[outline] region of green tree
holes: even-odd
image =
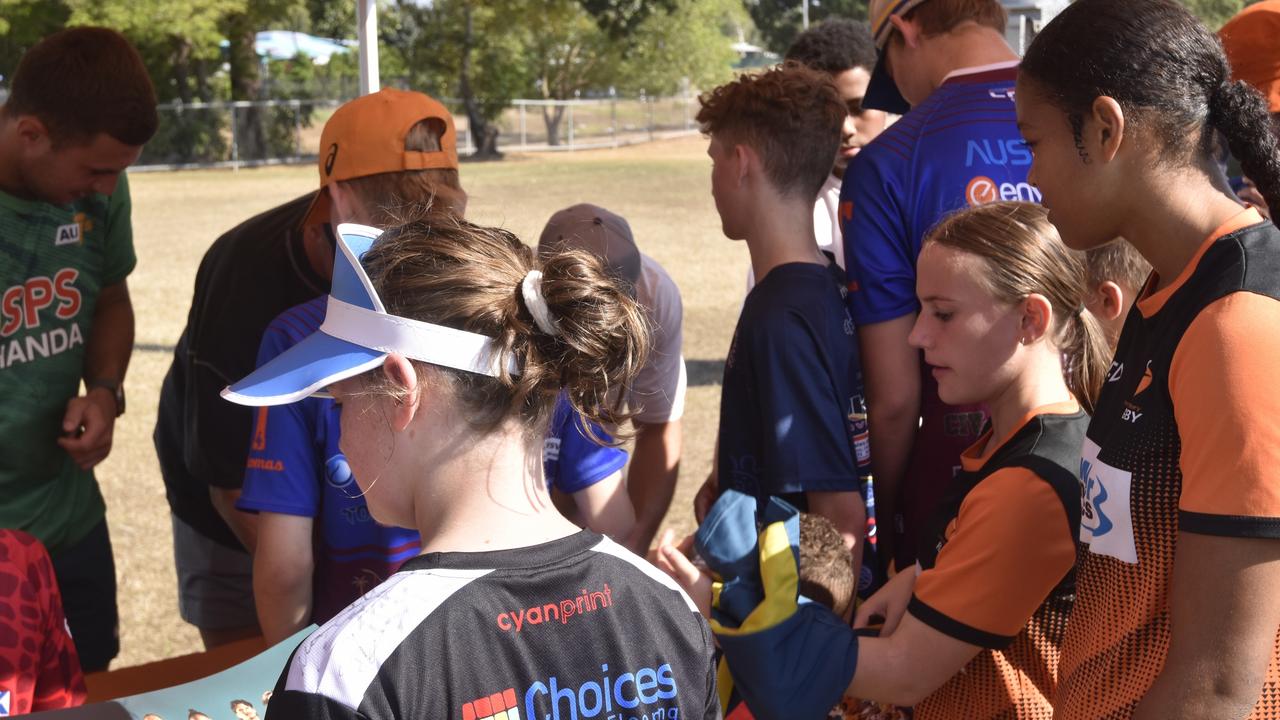
[[[803,14],[802,3],[806,0],[743,0],[768,49],[779,54],[783,54],[803,28]],[[862,20],[867,19],[867,0],[808,0],[810,24],[816,23],[827,17],[845,17]]]
[[[7,84],[7,80],[13,73],[23,53],[43,37],[62,28],[70,16],[70,9],[60,0],[0,0],[0,84]]]
[[[1247,6],[1260,0],[1180,0],[1202,20],[1209,29],[1216,31],[1228,20]],[[1280,38],[1277,38],[1278,47],[1280,47]]]
[[[438,97],[457,97],[461,99],[478,157],[497,157],[497,131],[493,123],[514,97],[526,91],[530,83],[530,72],[523,55],[531,31],[520,22],[513,22],[523,10],[524,0],[491,0],[484,2],[469,0],[436,0],[430,5],[398,0],[396,4],[387,8],[380,20],[380,36],[388,52],[382,66],[393,65],[406,76],[411,86],[422,89]]]
[[[650,94],[665,95],[692,88],[710,88],[732,78],[732,63],[738,58],[729,41],[738,28],[750,21],[740,0],[678,0],[669,12],[655,12],[639,25],[629,43],[629,48],[613,73],[613,84],[621,93],[632,94],[642,91]]]
[[[594,17],[599,27],[613,40],[624,39],[633,33],[648,17],[657,12],[669,13],[676,8],[681,0],[579,0],[584,10]]]

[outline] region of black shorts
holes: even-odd
[[[70,547],[51,555],[67,621],[84,672],[89,673],[107,669],[108,663],[119,653],[119,642],[116,575],[106,517],[85,536]]]

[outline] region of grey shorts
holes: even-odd
[[[173,532],[175,565],[178,581],[178,593],[180,616],[186,621],[203,630],[219,630],[256,626],[257,619],[253,595],[251,555],[243,550],[230,548],[201,534],[171,513]]]

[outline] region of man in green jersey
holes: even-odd
[[[23,529],[40,539],[51,552],[69,626],[85,671],[104,670],[118,650],[115,576],[104,503],[91,469],[110,452],[114,422],[124,410],[123,380],[133,345],[134,317],[125,279],[135,266],[126,170],[158,127],[154,91],[140,57],[121,35],[108,29],[80,27],[50,35],[26,52],[13,76],[8,100],[0,109],[0,398],[0,527]]]

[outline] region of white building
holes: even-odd
[[[1006,38],[1010,45],[1021,55],[1041,28],[1069,4],[1069,0],[1001,0],[1008,13],[1008,23],[1006,29]]]

